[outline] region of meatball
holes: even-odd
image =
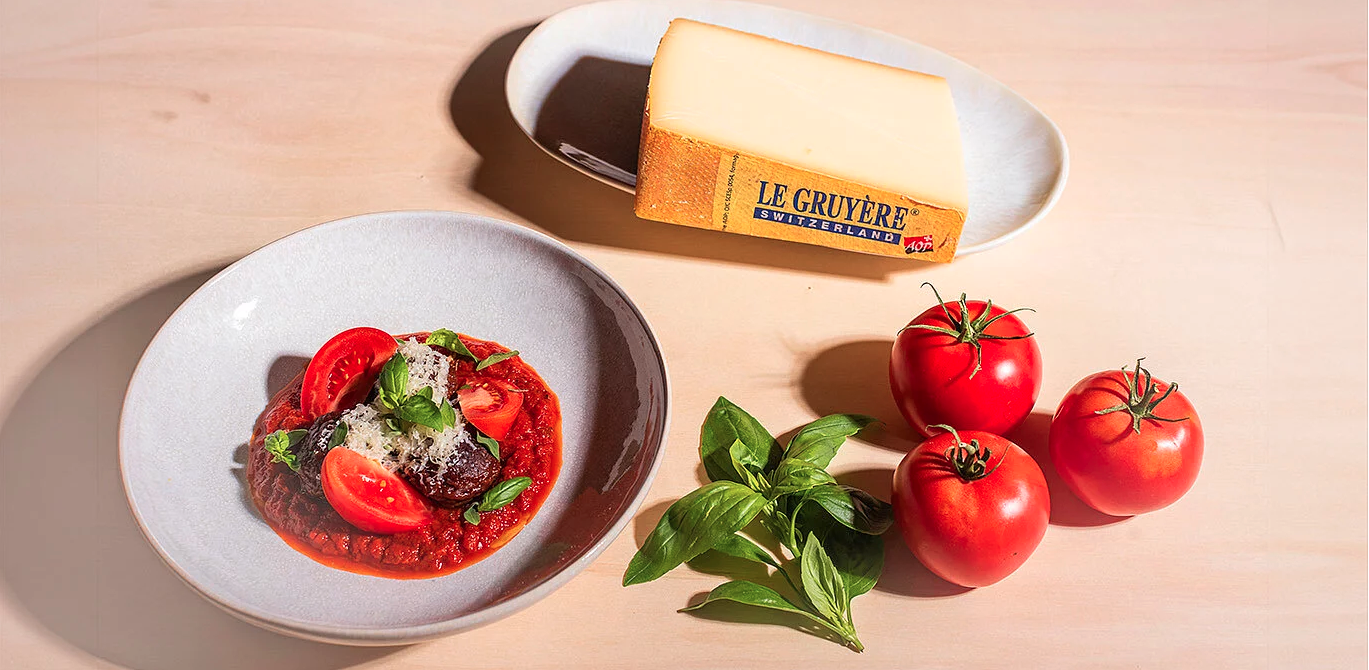
[[[321,469],[324,458],[329,450],[329,443],[340,421],[341,412],[332,412],[318,418],[310,427],[306,436],[296,447],[296,453],[299,465],[298,475],[301,482],[301,490],[309,495],[322,498],[324,495],[321,484]]]
[[[439,475],[440,465],[431,462],[407,464],[399,473],[420,492],[438,506],[455,508],[477,497],[496,483],[501,471],[501,463],[485,448],[471,441],[463,440],[452,455],[444,462],[445,468]]]

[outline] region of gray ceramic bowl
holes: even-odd
[[[624,529],[643,499],[660,461],[668,421],[669,385],[658,343],[642,315],[614,282],[574,251],[545,236],[511,224],[473,215],[438,212],[399,212],[359,216],[313,227],[268,245],[223,270],[184,302],[150,343],[129,385],[120,427],[120,462],[128,500],[147,539],[170,567],[196,591],[242,619],[279,632],[327,642],[378,645],[416,642],[485,624],[532,604],[585,568]],[[517,348],[559,396],[563,413],[563,467],[545,506],[518,536],[489,558],[445,577],[400,581],[360,575],[324,566],[291,549],[270,529],[249,500],[244,477],[246,441],[271,392],[303,368],[309,356],[333,334],[361,324],[399,333],[447,327]]]

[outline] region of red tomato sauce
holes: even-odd
[[[559,400],[535,371],[517,356],[475,372],[474,362],[457,356],[449,374],[449,390],[474,380],[502,380],[523,391],[524,403],[508,435],[500,442],[501,480],[522,476],[530,477],[533,483],[512,503],[496,511],[483,513],[480,524],[473,526],[462,519],[464,508],[452,509],[433,506],[435,521],[423,529],[391,535],[369,534],[346,523],[323,498],[315,498],[301,491],[298,476],[285,465],[274,461],[263,445],[265,436],[275,431],[309,427],[299,407],[303,372],[278,392],[256,422],[249,448],[247,477],[252,499],[267,522],[289,545],[325,565],[357,573],[401,579],[428,578],[448,574],[483,559],[511,540],[532,518],[550,494],[562,462]],[[482,358],[507,350],[498,343],[459,336],[475,356]],[[425,339],[424,332],[397,337]]]

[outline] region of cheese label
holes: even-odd
[[[910,257],[935,262],[950,262],[954,257],[965,216],[959,211],[921,203],[906,196],[871,188],[818,173],[740,153],[724,151],[719,159],[712,212],[713,227],[732,232],[807,243],[887,256]]]

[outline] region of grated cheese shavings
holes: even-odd
[[[466,429],[464,419],[458,407],[453,403],[457,419],[455,425],[438,432],[417,423],[399,435],[387,434],[382,418],[388,410],[377,401],[369,404],[363,403],[344,412],[340,419],[348,424],[348,433],[342,446],[380,463],[390,471],[432,469],[440,478],[464,451],[457,449],[464,443],[469,446],[474,444],[472,434]],[[432,397],[439,405],[446,396],[450,361],[447,356],[411,338],[400,343],[398,351],[404,355],[409,367],[408,395],[426,387],[432,389]]]

